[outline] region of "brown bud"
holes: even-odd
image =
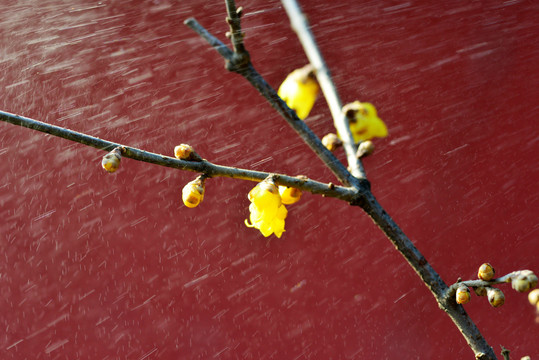
[[[202,161],[202,159],[196,152],[192,146],[187,144],[180,144],[174,148],[174,153],[175,157],[181,160],[192,161]]]
[[[374,144],[371,140],[367,140],[360,143],[356,154],[357,158],[362,158],[370,155],[374,152],[375,148]]]
[[[494,307],[498,307],[503,305],[505,301],[505,297],[503,293],[500,289],[487,287],[486,289],[489,303]]]
[[[485,288],[483,287],[476,287],[478,288],[474,288],[474,291],[477,296],[486,296],[487,294],[487,292]]]
[[[338,138],[337,134],[329,133],[322,138],[322,142],[325,147],[332,152],[334,151],[341,146],[342,146],[342,141]]]
[[[523,270],[515,277],[511,279],[512,288],[519,292],[526,292],[536,287],[537,285],[537,276],[532,272],[528,270]]]

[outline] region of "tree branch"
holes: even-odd
[[[5,112],[0,110],[0,120],[5,122],[35,130],[52,135],[76,142],[108,152],[117,147],[123,147],[122,156],[136,160],[172,168],[206,174],[209,177],[225,177],[253,181],[261,181],[273,174],[276,184],[297,188],[315,194],[337,198],[352,203],[357,195],[356,189],[327,184],[307,179],[280,174],[275,174],[219,165],[206,161],[186,161],[146,151],[109,141],[25,117]]]
[[[280,99],[276,93],[253,67],[249,61],[245,62],[245,57],[238,57],[244,44],[235,43],[235,53],[209,33],[192,18],[185,23],[198,33],[227,60],[229,70],[239,73],[251,83],[287,121],[305,141],[336,175],[342,183],[354,187],[341,187],[300,178],[222,166],[203,161],[184,161],[126,146],[20,116],[0,111],[0,120],[60,137],[109,152],[116,147],[122,147],[122,155],[132,159],[169,167],[203,173],[209,177],[222,176],[247,180],[260,181],[273,174],[277,184],[291,186],[314,193],[339,198],[362,208],[380,228],[404,257],[432,292],[439,305],[454,322],[476,355],[476,359],[488,360],[496,359],[494,352],[462,307],[456,303],[453,297],[447,297],[448,287],[420,252],[381,206],[370,191],[366,179],[357,179],[348,172],[344,166],[321,142],[305,123]],[[239,16],[234,7],[228,6],[230,23],[234,23],[233,32],[239,29]],[[227,0],[227,4],[233,4],[233,0]],[[238,22],[233,18],[235,12]]]
[[[342,104],[335,86],[333,82],[328,68],[316,43],[314,36],[311,31],[307,18],[295,0],[282,0],[282,3],[287,13],[291,23],[291,27],[296,33],[311,64],[314,66],[317,79],[319,83],[327,102],[334,121],[334,125],[343,143],[343,147],[345,151],[350,171],[355,177],[366,180],[366,172],[360,160],[356,155],[357,150],[354,139],[349,126],[348,120],[342,110]]]
[[[364,177],[360,179],[352,176],[334,156],[331,152],[324,147],[321,142],[308,127],[278,96],[275,92],[249,62],[238,67],[227,68],[244,76],[270,103],[298,133],[303,139],[338,177],[346,185],[352,184],[359,190],[352,204],[361,207],[384,233],[412,267],[431,291],[440,306],[453,321],[475,354],[477,360],[492,360],[496,359],[493,349],[486,341],[462,306],[457,304],[455,300],[444,296],[448,288],[439,275],[432,267],[404,233],[382,207],[371,192],[368,182]],[[196,20],[191,18],[185,21],[186,24],[206,39],[210,45],[218,43]],[[229,64],[234,62],[228,57],[216,48]],[[333,87],[333,98],[339,100]],[[318,66],[324,63],[320,56],[319,62]],[[344,130],[352,137],[350,130]],[[344,126],[339,121],[339,128]],[[210,36],[209,40],[206,36]]]
[[[366,196],[360,200],[360,202],[354,205],[360,206],[371,218],[390,240],[396,248],[405,258],[410,265],[416,272],[435,297],[441,309],[444,310],[458,328],[470,347],[475,352],[476,359],[489,360],[497,359],[492,348],[486,341],[475,324],[467,314],[462,306],[456,303],[454,297],[445,297],[448,287],[438,274],[432,267],[421,253],[382,207],[375,198],[369,191]]]
[[[248,53],[245,48],[243,42],[244,34],[241,29],[240,20],[242,13],[242,9],[241,7],[237,9],[234,1],[230,0],[226,0],[226,4],[227,10],[228,15],[226,19],[230,27],[230,37],[233,47],[235,53],[246,58],[245,60],[250,61]]]
[[[297,117],[296,113],[288,107],[275,91],[254,68],[250,62],[246,64],[235,64],[233,53],[229,48],[227,52],[221,48],[225,45],[212,35],[192,17],[183,22],[202,37],[225,58],[228,70],[238,73],[246,78],[279,113],[298,134],[333,172],[344,186],[351,186],[361,189],[365,189],[369,187],[367,181],[361,182],[351,174],[341,162],[323,145],[321,141],[305,123]]]

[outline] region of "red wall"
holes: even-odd
[[[120,171],[110,176],[99,167],[104,152],[4,123],[0,125],[0,329],[0,359],[344,359],[436,359],[473,358],[473,353],[409,266],[362,211],[338,200],[305,194],[300,203],[290,206],[284,237],[268,239],[243,224],[249,213],[247,194],[255,183],[221,178],[207,180],[205,201],[195,210],[181,204],[181,188],[197,175],[124,159]],[[388,138],[376,140],[377,152],[364,162],[376,196],[447,283],[474,277],[479,264],[489,261],[501,274],[520,269],[539,271],[537,232],[538,187],[539,42],[537,38],[538,4],[531,1],[433,5],[429,2],[334,2],[310,0],[302,2],[344,102],[359,100],[375,103],[391,134]],[[190,143],[207,160],[220,164],[293,175],[302,174],[323,182],[335,181],[333,176],[246,81],[225,71],[221,57],[182,23],[191,15],[225,41],[224,1],[97,1],[3,1],[0,23],[0,109],[154,152],[171,154],[175,144]],[[279,1],[239,1],[245,9],[243,24],[253,65],[277,88],[288,72],[307,63]],[[465,307],[497,354],[503,344],[515,358],[538,355],[539,324],[526,296],[503,286],[507,303],[497,310],[475,295]],[[320,137],[333,130],[329,112],[322,97],[306,121]]]

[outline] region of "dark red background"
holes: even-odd
[[[290,206],[284,237],[267,239],[243,223],[248,214],[247,194],[254,183],[221,178],[208,180],[205,200],[197,209],[185,209],[180,200],[182,186],[197,175],[126,159],[117,173],[110,176],[99,167],[103,151],[7,124],[0,124],[0,219],[0,354],[3,359],[199,359],[211,358],[296,359],[436,359],[473,358],[473,353],[409,266],[367,216],[339,200],[305,194],[300,203]],[[538,272],[538,140],[539,78],[538,3],[533,1],[433,3],[425,1],[339,2],[302,1],[344,103],[358,99],[375,103],[391,134],[376,141],[377,153],[364,161],[377,198],[447,282],[473,278],[480,263],[491,262],[500,274],[527,268]],[[204,158],[216,163],[336,182],[333,176],[255,90],[239,76],[225,72],[221,57],[182,23],[191,15],[225,41],[224,1],[47,1],[3,1],[0,34],[1,109],[153,152],[170,154],[177,143],[191,143]],[[245,9],[243,24],[253,64],[275,88],[289,72],[307,62],[279,1],[239,1]],[[538,355],[539,326],[526,296],[502,284],[507,304],[496,310],[475,295],[465,307],[497,354],[503,344],[515,358]],[[334,130],[324,99],[320,98],[307,122],[319,136]]]

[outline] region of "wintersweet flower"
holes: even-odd
[[[308,116],[315,103],[320,88],[312,65],[309,64],[296,70],[289,74],[278,89],[278,95],[287,103],[288,107],[295,111],[298,117],[303,120]]]
[[[245,221],[246,226],[257,228],[266,238],[274,233],[279,239],[284,231],[285,221],[287,214],[287,209],[282,203],[278,188],[272,180],[269,178],[257,184],[249,193],[248,197],[251,202],[249,207],[250,215],[250,219]]]
[[[355,142],[369,140],[375,137],[386,137],[388,133],[385,123],[378,117],[376,108],[371,103],[355,101],[344,106],[342,110],[348,119],[351,131]]]

